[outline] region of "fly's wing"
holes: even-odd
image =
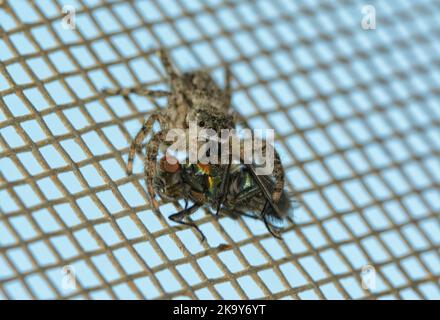
[[[261,184],[266,189],[269,195],[269,200],[272,200],[271,195],[274,188],[275,183],[270,176],[262,175],[256,175],[256,178],[253,179],[259,179],[256,182],[260,192],[260,195],[263,195],[262,199],[265,204],[261,211],[257,213],[260,217],[264,214],[270,223],[275,226],[282,226],[284,222],[284,218],[286,218],[291,208],[290,199],[286,192],[283,190],[279,201],[272,206],[270,204],[267,197],[261,189]],[[264,212],[262,211],[265,207]]]
[[[285,218],[285,214],[281,212],[280,208],[277,204],[273,202],[271,193],[268,189],[269,186],[266,179],[266,184],[264,181],[262,177],[266,177],[267,178],[271,181],[269,177],[267,176],[261,176],[256,174],[254,167],[250,164],[245,164],[246,168],[247,168],[254,179],[254,180],[260,188],[260,189],[264,196],[266,201],[268,202],[268,207],[269,205],[272,210],[270,211],[273,212],[272,216],[279,219],[283,219],[284,216]],[[273,186],[273,181],[272,184]]]
[[[229,192],[228,199],[229,209],[235,210],[235,215],[241,215],[259,219],[263,219],[263,214],[269,222],[274,225],[282,224],[283,220],[288,214],[290,207],[290,201],[288,195],[283,191],[280,201],[274,205],[277,209],[273,209],[269,202],[275,183],[271,176],[259,175],[252,175],[250,171],[246,166],[242,166],[240,172],[234,175],[229,186]],[[265,194],[265,190],[269,196],[269,201]]]

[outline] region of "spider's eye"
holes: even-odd
[[[198,124],[200,127],[204,127],[205,123],[203,120],[198,123]]]

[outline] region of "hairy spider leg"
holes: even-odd
[[[242,147],[240,150],[240,162],[244,164],[249,170],[252,176],[259,186],[268,202],[277,214],[281,218],[283,215],[276,204],[279,200],[284,187],[284,170],[281,164],[278,152],[274,148],[274,157],[275,161],[274,164],[275,180],[276,180],[274,189],[271,195],[270,193],[265,184],[264,184],[256,173],[253,165],[244,163],[244,151]],[[263,140],[263,147],[265,153],[266,144]]]
[[[229,67],[226,67],[225,72],[225,107],[228,111],[231,106],[232,98],[232,73]]]
[[[164,116],[159,112],[155,112],[149,116],[144,122],[142,127],[138,133],[130,146],[127,165],[127,174],[130,175],[132,174],[133,164],[134,157],[137,150],[139,153],[142,147],[142,144],[145,138],[152,130],[154,124],[157,120],[161,125],[165,122]]]
[[[153,209],[156,213],[160,214],[159,205],[155,197],[155,192],[153,182],[153,178],[155,177],[157,169],[156,166],[158,153],[160,144],[164,141],[165,137],[165,131],[160,131],[155,133],[147,146],[147,150],[145,160],[145,172],[147,189]]]
[[[172,103],[169,99],[169,104],[177,105],[177,112],[179,112],[179,107],[181,109],[188,110],[189,108],[188,98],[184,96],[186,91],[187,91],[186,84],[183,78],[173,66],[169,55],[168,51],[162,48],[157,51],[162,63],[168,76],[170,83],[172,93],[169,98],[173,101]]]
[[[104,89],[103,92],[107,95],[113,96],[116,95],[120,95],[124,97],[126,99],[128,99],[129,94],[137,94],[142,96],[146,96],[150,97],[155,98],[165,97],[171,95],[171,93],[167,91],[159,90],[150,90],[143,87],[131,87],[127,88],[120,88]]]
[[[273,173],[274,171],[275,184],[272,193],[271,197],[271,202],[277,203],[280,199],[284,188],[285,177],[284,168],[283,168],[279,154],[274,147],[274,166]],[[250,170],[251,174],[260,186],[260,188],[263,184],[258,177],[252,165],[246,163],[246,165]],[[261,142],[263,155],[265,155],[267,147],[266,141],[262,140]],[[240,148],[240,161],[244,164],[244,148]],[[267,192],[269,194],[268,188],[264,188]],[[253,137],[255,140],[259,138]]]

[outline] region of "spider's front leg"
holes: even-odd
[[[142,148],[142,144],[145,138],[152,130],[153,126],[156,121],[159,121],[162,129],[165,122],[165,117],[159,112],[154,112],[145,120],[141,129],[137,134],[135,138],[130,146],[127,164],[127,174],[130,175],[132,174],[133,164],[134,157],[137,151],[139,152]]]
[[[232,96],[232,73],[230,68],[228,65],[225,70],[225,89],[224,93],[225,97],[225,109],[228,110],[231,108]]]
[[[240,147],[240,162],[246,166],[263,193],[267,201],[266,205],[269,204],[277,214],[280,217],[285,216],[280,211],[277,204],[280,199],[284,186],[284,172],[278,152],[274,148],[274,169],[275,185],[271,194],[269,190],[256,173],[254,166],[251,164],[246,164],[245,159],[244,153],[244,149]],[[262,149],[265,156],[266,152],[267,146],[265,141],[262,141]]]
[[[272,193],[272,199],[276,204],[280,199],[284,188],[285,178],[285,173],[281,161],[279,154],[274,147],[270,145],[271,148],[273,148],[273,175],[275,179],[275,184]],[[262,156],[266,158],[267,144],[265,140],[261,140],[255,136],[254,139],[260,140],[261,148],[262,152]],[[241,159],[243,158],[244,154],[241,152]]]
[[[160,145],[165,139],[166,135],[164,131],[160,131],[154,134],[147,147],[147,152],[145,160],[145,172],[147,189],[151,204],[153,208],[154,212],[160,214],[159,205],[155,197],[155,191],[153,181],[154,177],[156,176],[157,170],[156,166],[157,162],[157,157],[159,150]]]
[[[176,79],[180,78],[180,76],[173,66],[171,62],[171,59],[167,50],[163,48],[160,48],[157,53],[160,59],[170,80],[172,81]]]

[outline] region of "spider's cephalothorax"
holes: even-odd
[[[104,90],[107,95],[121,95],[127,98],[129,94],[133,93],[154,98],[167,97],[168,101],[167,107],[159,111],[154,112],[145,120],[141,129],[136,136],[130,147],[127,166],[127,173],[131,175],[135,153],[141,153],[144,141],[148,135],[153,134],[146,144],[146,153],[144,162],[145,176],[148,194],[154,211],[160,214],[159,205],[155,196],[157,191],[164,191],[161,195],[168,194],[164,199],[177,201],[182,198],[178,189],[172,190],[171,186],[177,181],[170,184],[165,183],[163,179],[158,179],[158,167],[157,158],[160,145],[167,145],[171,144],[165,141],[166,134],[171,129],[188,129],[191,123],[195,123],[199,127],[215,130],[219,133],[223,129],[230,129],[235,127],[231,109],[231,73],[227,67],[226,72],[226,85],[224,90],[220,89],[211,77],[206,71],[198,71],[181,74],[173,68],[170,58],[166,50],[162,49],[158,52],[169,80],[170,91],[152,90],[141,87]],[[270,206],[274,211],[279,211],[277,205],[282,195],[284,184],[284,172],[276,152],[275,153],[275,184],[270,192],[267,187],[258,180],[259,185]],[[217,200],[218,204],[217,211],[226,198],[231,165],[217,165],[216,169],[222,173],[221,180],[226,181],[221,184]],[[160,125],[160,131],[152,133],[153,126],[157,121]],[[254,174],[252,166],[248,165],[248,170]],[[183,192],[183,198],[190,195]],[[186,213],[182,218],[189,215],[192,211]],[[183,221],[178,221],[186,225]]]
[[[221,129],[231,129],[235,128],[233,115],[226,114],[221,111],[207,108],[207,106],[199,106],[189,110],[187,117],[187,124],[192,123],[196,124],[199,128],[211,129],[215,130],[217,133],[221,133]]]

